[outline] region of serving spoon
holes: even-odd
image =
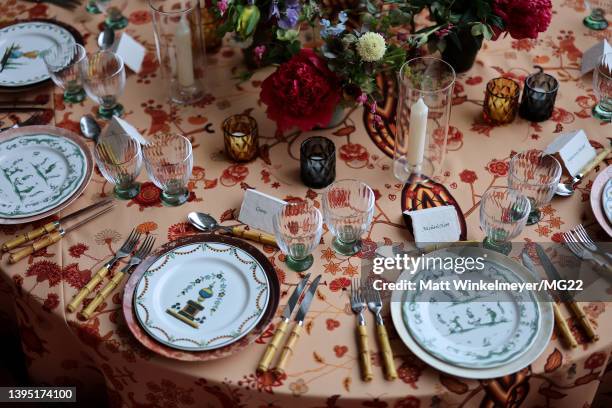
[[[190,212],[187,217],[190,224],[191,224],[198,229],[205,232],[213,232],[217,230],[221,230],[233,236],[238,237],[257,242],[274,246],[277,246],[276,240],[272,235],[256,231],[248,230],[238,227],[221,226],[213,217],[208,214],[199,212]]]

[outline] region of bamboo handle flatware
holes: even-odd
[[[7,241],[2,244],[2,251],[9,251],[15,248],[28,242],[36,239],[44,235],[52,232],[56,230],[59,226],[59,222],[55,221],[46,224],[38,228],[23,234],[19,235],[12,239]]]
[[[101,290],[96,296],[81,313],[84,318],[89,319],[93,314],[98,307],[108,296],[123,280],[127,275],[125,272],[117,272],[113,277]]]
[[[398,376],[393,357],[393,355],[387,333],[386,328],[383,324],[377,324],[376,327],[377,333],[378,343],[381,349],[382,356],[385,373],[385,378],[390,381],[396,380]]]
[[[238,227],[231,227],[231,234],[236,237],[238,237],[256,242],[273,246],[278,247],[275,237],[269,234],[263,232],[248,230]]]
[[[107,275],[109,271],[108,267],[104,266],[95,273],[92,277],[88,283],[76,294],[68,305],[67,310],[71,312],[74,312],[82,302],[98,285]]]
[[[588,318],[585,314],[583,310],[576,301],[572,300],[566,303],[568,307],[573,313],[578,322],[581,326],[590,341],[597,341],[599,338],[595,332]]]
[[[13,264],[39,250],[47,247],[57,242],[61,239],[65,232],[63,231],[55,231],[45,236],[39,240],[13,253],[9,257],[9,262]]]
[[[577,348],[578,344],[571,332],[568,325],[566,321],[561,313],[560,309],[556,303],[553,303],[553,308],[555,323],[560,334],[566,343],[570,348]]]
[[[285,368],[290,358],[295,352],[294,348],[298,341],[301,334],[302,328],[302,324],[296,324],[292,330],[289,336],[287,341],[283,347],[281,354],[277,363],[273,371],[276,376],[281,376],[281,377],[285,375]]]
[[[371,361],[368,340],[367,327],[364,325],[358,325],[357,328],[358,345],[359,355],[359,359],[362,376],[362,381],[368,382],[373,379],[373,374]]]
[[[276,330],[273,337],[267,346],[265,351],[261,359],[257,368],[257,372],[262,373],[267,371],[272,362],[273,358],[276,353],[287,330],[289,322],[289,320],[283,320],[279,325]]]
[[[586,167],[581,170],[580,173],[581,177],[585,176],[591,171],[601,162],[612,152],[612,147],[608,146],[601,152],[590,162],[588,163]]]

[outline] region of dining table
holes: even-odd
[[[158,67],[151,15],[145,0],[132,0],[123,12],[130,22],[124,30],[147,49],[140,72],[127,71],[126,89],[119,99],[125,109],[123,117],[146,138],[161,132],[176,132],[191,139],[194,159],[187,203],[173,208],[161,204],[161,192],[142,170],[140,193],[131,200],[116,200],[115,209],[65,236],[56,244],[36,252],[17,264],[9,264],[7,253],[0,260],[0,327],[16,327],[31,384],[77,387],[77,401],[112,407],[329,407],[419,408],[440,407],[560,407],[582,408],[612,405],[612,304],[600,300],[580,303],[600,338],[595,342],[587,341],[575,319],[564,310],[564,317],[580,345],[569,350],[555,333],[544,353],[526,368],[501,378],[470,380],[449,375],[430,367],[410,352],[393,329],[387,302],[383,309],[398,374],[396,381],[384,380],[381,355],[370,333],[374,379],[368,383],[361,381],[354,315],[350,308],[350,278],[360,275],[362,261],[372,256],[380,246],[414,240],[402,217],[402,183],[392,176],[394,116],[397,101],[392,76],[379,78],[383,98],[375,107],[383,125],[362,105],[350,110],[336,127],[305,132],[294,130],[280,132],[267,116],[259,97],[261,82],[275,67],[263,67],[247,80],[238,79],[246,69],[242,50],[228,37],[218,51],[207,55],[207,96],[192,105],[177,105],[168,100],[167,87]],[[156,246],[200,233],[186,221],[190,210],[209,213],[225,226],[241,225],[238,215],[245,190],[251,188],[287,201],[307,200],[320,208],[323,191],[304,187],[299,177],[299,151],[301,142],[312,135],[326,136],[336,144],[337,179],[356,178],[371,186],[376,196],[374,216],[359,253],[353,256],[338,255],[332,248],[332,234],[325,228],[309,272],[323,275],[296,351],[283,376],[256,373],[257,364],[280,321],[280,313],[301,276],[285,267],[284,256],[276,247],[256,244],[274,266],[281,288],[280,306],[270,325],[255,342],[237,354],[212,361],[188,362],[161,357],[144,347],[130,334],[122,310],[122,287],[116,289],[87,321],[66,310],[66,305],[100,267],[116,252],[132,229],[156,237]],[[483,240],[479,219],[480,198],[488,187],[507,185],[510,156],[527,148],[542,149],[563,132],[583,129],[598,153],[611,142],[612,125],[592,118],[591,109],[597,101],[590,74],[580,75],[582,53],[603,39],[612,38],[612,28],[593,32],[581,24],[587,12],[582,0],[553,0],[553,20],[549,29],[536,40],[505,37],[484,43],[473,68],[456,76],[444,168],[435,181],[444,186],[464,215],[467,240]],[[505,77],[521,82],[534,70],[535,64],[558,79],[560,86],[552,118],[541,123],[530,122],[518,117],[509,125],[493,126],[482,121],[484,90],[490,78]],[[542,219],[525,228],[517,242],[560,243],[564,231],[583,223],[596,241],[610,241],[592,215],[588,194],[593,180],[612,158],[587,175],[571,197],[556,197],[542,209]],[[7,0],[0,2],[0,27],[18,20],[51,19],[71,26],[81,34],[88,52],[95,52],[105,16],[87,13],[84,6],[70,11],[45,2]],[[0,93],[0,99],[43,100],[52,113],[49,124],[80,134],[79,120],[83,114],[95,114],[98,106],[90,99],[70,105],[63,101],[62,90],[49,84],[16,94]],[[233,163],[224,154],[222,120],[244,112],[255,118],[259,128],[259,155],[253,162]],[[88,185],[80,197],[54,217],[60,217],[114,194],[113,188],[96,168]],[[0,241],[41,225],[49,219],[22,225],[0,225]],[[0,113],[3,128],[28,117],[28,113]],[[368,313],[368,327],[374,329],[374,318]],[[91,149],[93,141],[84,139]]]

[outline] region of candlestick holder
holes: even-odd
[[[202,22],[198,0],[183,0],[178,8],[171,8],[171,4],[164,0],[149,0],[149,7],[151,12],[154,30],[157,54],[163,80],[168,84],[170,100],[180,104],[189,104],[197,102],[205,96],[205,90],[206,59],[204,38],[202,34]]]
[[[224,120],[222,127],[224,135],[225,153],[232,160],[238,162],[247,162],[252,160],[257,156],[258,150],[258,128],[256,120],[250,116],[242,114],[231,116]]]
[[[336,172],[336,167],[335,144],[330,140],[321,136],[315,136],[305,140],[301,145],[300,152],[300,173],[302,182],[307,186],[313,188],[318,189],[326,187],[335,180]]]
[[[440,59],[429,57],[411,59],[403,65],[399,73],[399,96],[397,110],[397,119],[395,139],[393,172],[396,178],[401,181],[414,180],[424,175],[431,177],[439,175],[445,159],[448,125],[451,111],[452,97],[456,76],[453,68],[448,64]]]
[[[539,71],[532,74],[526,78],[521,104],[519,110],[519,115],[523,118],[532,122],[540,122],[549,119],[552,115],[559,86],[559,82],[552,76],[543,72],[543,68],[539,66],[534,66]]]
[[[501,125],[510,123],[515,119],[517,112],[520,93],[520,87],[518,83],[511,79],[505,78],[495,78],[488,82],[486,89],[483,111],[484,120],[488,123],[494,125]]]

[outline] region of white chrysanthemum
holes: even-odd
[[[371,62],[378,61],[383,58],[386,50],[386,45],[384,37],[381,34],[373,32],[368,32],[363,35],[359,38],[356,46],[358,52],[363,61]]]

